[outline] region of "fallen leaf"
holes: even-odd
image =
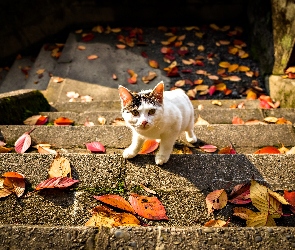
[[[235,75],[231,76],[228,77],[229,81],[232,81],[237,82],[241,80],[241,78]]]
[[[249,219],[249,216],[256,216],[256,212],[253,211],[247,208],[243,207],[234,207],[233,210],[234,211],[233,215],[236,216],[240,217],[241,218],[247,220]]]
[[[228,72],[232,72],[236,71],[239,67],[239,65],[237,64],[231,64],[228,68]]]
[[[81,45],[80,44],[77,48],[79,49],[77,50],[85,50],[87,48],[85,46]]]
[[[48,172],[49,176],[49,178],[62,177],[66,177],[69,175],[70,178],[71,176],[71,168],[69,160],[63,157],[61,157],[58,153],[55,158],[51,164]]]
[[[264,147],[254,152],[254,154],[280,154],[280,151],[275,147],[271,146],[268,146]]]
[[[194,125],[194,126],[199,125],[209,125],[209,122],[205,120],[199,115],[198,119],[197,120]]]
[[[85,96],[81,96],[81,102],[91,102],[93,99],[91,96],[87,95]]]
[[[196,48],[200,51],[204,51],[205,49],[206,48],[202,45],[200,45]]]
[[[85,226],[91,226],[102,227],[100,226],[109,227],[130,226],[136,226],[140,225],[140,221],[133,215],[129,213],[118,213],[104,206],[96,206],[96,207],[92,209],[91,213],[93,214],[91,218],[85,223]]]
[[[35,189],[36,191],[38,190],[52,188],[59,188],[61,189],[69,187],[78,182],[79,182],[79,180],[75,180],[71,178],[65,177],[54,177],[46,180],[37,185]]]
[[[287,152],[285,153],[287,154],[295,154],[295,147],[293,147]]]
[[[64,117],[60,117],[54,120],[54,125],[59,126],[64,126],[71,125],[75,122],[74,121],[68,118]]]
[[[79,97],[79,93],[77,93],[73,91],[70,91],[66,93],[66,96],[69,98],[78,98]]]
[[[228,224],[228,222],[218,219],[219,220],[211,220],[205,223],[204,226],[207,227],[226,227]]]
[[[276,224],[272,216],[273,215],[271,215],[267,213],[263,213],[257,212],[259,213],[251,214],[250,214],[246,223],[247,223],[247,227],[275,227],[276,225]]]
[[[249,100],[253,100],[257,99],[257,95],[254,91],[250,90],[249,90],[247,94],[247,95],[246,99]]]
[[[290,192],[286,190],[284,190],[284,197],[288,202],[290,205],[295,207],[295,191],[290,191]]]
[[[208,211],[208,214],[211,214],[215,210],[219,210],[225,207],[227,203],[227,195],[224,189],[219,189],[221,190],[216,190],[210,193],[206,196],[206,203]]]
[[[13,147],[9,148],[2,146],[0,146],[0,153],[6,153],[11,152],[14,148]]]
[[[244,184],[239,184],[234,187],[229,197],[230,199],[227,201],[234,204],[246,204],[251,203],[250,194],[250,184],[248,183]]]
[[[209,25],[211,29],[215,30],[216,31],[220,30],[220,29],[217,25],[213,23],[214,24],[211,24]]]
[[[213,145],[206,145],[198,147],[204,151],[205,152],[212,153],[216,151],[217,151],[217,147]]]
[[[236,116],[234,116],[232,120],[232,124],[239,125],[245,124],[245,122],[240,118]]]
[[[29,131],[24,133],[22,136],[18,138],[14,145],[15,146],[15,150],[17,153],[21,153],[21,154],[25,152],[31,145],[31,138],[30,133],[34,131],[35,129],[34,127],[33,129]]]
[[[230,63],[226,61],[223,61],[219,63],[219,66],[223,68],[229,68],[231,64]]]
[[[23,121],[25,125],[43,125],[48,122],[48,116],[37,115],[33,115],[35,116],[32,116]]]
[[[218,154],[237,154],[236,150],[231,146],[233,145],[222,148],[218,151]]]
[[[157,61],[153,60],[149,60],[149,65],[153,68],[159,68],[159,65]]]
[[[127,201],[122,197],[118,195],[110,194],[106,194],[108,195],[94,196],[94,198],[104,203],[109,205],[120,209],[131,213],[134,214],[135,212],[134,210],[128,201]]]
[[[104,125],[106,124],[106,118],[102,116],[99,116],[98,119],[99,124]]]
[[[47,147],[42,146],[42,144],[40,145],[36,145],[36,147],[38,151],[38,153],[43,154],[53,154],[57,155],[57,152],[54,150]]]
[[[93,33],[88,33],[86,34],[82,34],[82,40],[83,42],[87,42],[93,40],[95,36],[94,35]]]
[[[149,71],[147,76],[143,76],[142,79],[143,82],[147,84],[148,83],[156,77],[157,77],[157,74],[155,72]]]
[[[140,195],[133,193],[129,195],[129,201],[131,205],[135,211],[138,215],[147,219],[154,220],[168,220],[168,216],[167,218],[165,207],[162,204],[158,199],[157,197],[140,196]]]
[[[214,105],[218,106],[222,106],[222,105],[221,101],[217,100],[213,100],[211,103]]]
[[[117,126],[125,126],[126,125],[124,119],[122,118],[115,118],[112,122],[111,126],[112,125]]]
[[[25,190],[25,176],[19,173],[15,172],[7,172],[2,175],[2,176],[6,178],[3,179],[2,186],[3,188],[1,193],[4,195],[8,193],[8,192],[13,193],[18,197],[22,196]]]
[[[196,36],[201,39],[204,35],[204,32],[196,32],[195,35]]]
[[[219,77],[216,75],[208,75],[208,78],[212,80],[219,80]]]
[[[94,60],[98,58],[98,56],[96,55],[91,55],[87,56],[87,59],[90,60]]]
[[[145,141],[141,148],[141,149],[138,154],[147,154],[153,152],[158,148],[159,144],[156,140],[152,139],[149,139]]]
[[[87,149],[93,153],[105,153],[105,148],[103,144],[99,142],[95,142],[97,141],[88,143],[85,144]]]
[[[241,65],[241,66],[238,67],[238,71],[245,72],[251,71],[250,70],[250,68],[246,66]],[[247,76],[249,76],[248,74]]]
[[[278,118],[274,117],[265,117],[264,120],[265,121],[269,123],[276,123],[278,120]]]
[[[287,124],[292,125],[292,122],[288,120],[284,119],[286,118],[280,117],[282,118],[278,118],[276,122],[276,124]]]

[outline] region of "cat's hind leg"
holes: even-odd
[[[195,143],[197,142],[197,138],[192,128],[191,130],[187,131],[185,131],[186,139],[189,143]]]

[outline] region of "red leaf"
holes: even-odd
[[[93,153],[105,153],[105,148],[103,144],[99,142],[90,142],[92,143],[87,143],[85,144],[87,149],[89,150]]]
[[[204,66],[205,65],[203,61],[199,60],[196,60],[195,63],[195,65],[200,66]]]
[[[231,199],[227,200],[231,203],[236,204],[246,204],[251,203],[250,194],[250,184],[246,183],[248,184],[239,184],[234,187],[229,197]]]
[[[233,147],[232,146],[229,146],[225,147],[219,150],[218,154],[237,154],[237,153]]]
[[[148,56],[146,52],[142,51],[141,54],[144,58],[148,58]]]
[[[134,209],[135,211],[138,215],[147,219],[154,220],[168,220],[168,218],[166,214],[166,211],[164,207],[157,197],[140,196],[140,195],[133,193],[129,196],[129,201],[131,205]]]
[[[140,150],[139,154],[146,154],[150,153],[154,151],[158,148],[159,144],[156,140],[151,139],[147,139],[149,140],[146,140],[142,146],[141,150]]]
[[[94,196],[94,198],[102,202],[112,206],[123,210],[131,213],[134,214],[135,212],[134,210],[128,201],[127,201],[122,197],[118,195],[107,194],[109,195]]]
[[[280,151],[275,147],[271,146],[268,146],[264,147],[260,149],[253,153],[256,154],[280,154]]]
[[[265,100],[260,100],[260,108],[265,109],[270,109],[271,107],[267,101]]]
[[[217,149],[217,147],[213,145],[203,145],[205,146],[200,146],[199,148],[206,152],[207,152],[211,153],[216,151]]]
[[[95,36],[94,35],[93,33],[90,33],[86,34],[86,35],[82,37],[82,41],[87,42],[93,40]]]
[[[209,91],[209,95],[212,96],[216,90],[216,89],[215,85],[211,85],[213,86],[210,86]]]
[[[170,71],[167,72],[167,76],[171,77],[175,76],[179,76],[178,68],[176,67],[174,67],[168,70]]]
[[[31,131],[27,132],[25,132],[22,136],[18,138],[14,145],[15,145],[15,150],[17,153],[21,153],[21,154],[25,152],[31,145],[31,138],[30,133],[35,129],[34,127]]]
[[[290,192],[286,190],[284,190],[284,198],[291,204],[289,205],[295,206],[295,191],[292,191]]]
[[[193,71],[190,69],[182,69],[181,72],[184,73],[191,73]]]
[[[170,54],[167,54],[163,57],[171,61],[174,61],[175,60],[175,56],[174,56]]]
[[[37,121],[35,125],[43,125],[47,123],[48,121],[48,116],[40,116],[40,117]]]
[[[37,185],[38,186],[34,189],[37,190],[39,190],[47,188],[65,188],[71,186],[76,183],[80,181],[79,180],[75,180],[71,178],[67,177],[53,177],[55,178],[50,178],[44,181]]]

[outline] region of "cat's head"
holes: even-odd
[[[148,130],[153,127],[159,125],[163,112],[163,100],[164,84],[161,80],[153,90],[148,90],[137,93],[131,92],[126,88],[122,86],[119,86],[119,94],[121,101],[122,111],[122,115],[125,121],[128,125],[133,127],[140,132],[141,131]]]

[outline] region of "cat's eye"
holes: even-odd
[[[139,114],[140,113],[136,110],[132,110],[130,111],[133,116],[138,116]]]
[[[148,115],[154,115],[156,111],[155,109],[150,109],[148,113]]]

